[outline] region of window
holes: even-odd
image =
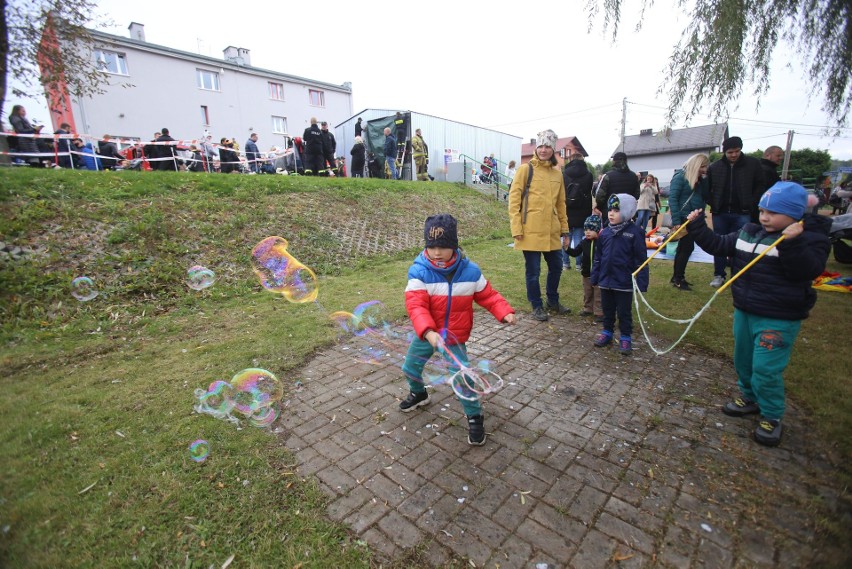
[[[123,75],[128,75],[126,59],[125,54],[102,50],[95,50],[94,54],[99,68],[107,73]]]
[[[211,71],[201,69],[197,69],[197,86],[201,89],[207,90],[220,91],[219,74]]]
[[[271,99],[284,101],[284,93],[283,84],[272,82],[268,82],[269,90],[269,96]]]
[[[324,92],[310,89],[309,94],[310,105],[315,106],[321,107],[325,107]]]
[[[276,116],[272,116],[272,129],[274,133],[287,134],[287,122],[286,117]]]
[[[202,125],[207,126],[211,125],[210,124],[209,117],[209,111],[207,106],[205,105],[200,106],[201,111]]]

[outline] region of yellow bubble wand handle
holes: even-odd
[[[779,243],[785,239],[786,235],[782,234],[776,241],[771,244],[755,258],[746,265],[721,287],[717,290],[716,295],[720,294],[747,270],[751,267],[770,251],[776,247]]]
[[[664,249],[667,244],[679,233],[683,230],[690,221],[687,219],[684,223],[679,226],[678,229],[671,233],[671,235],[640,265],[638,269],[632,273],[633,278],[657,255],[660,251]]]

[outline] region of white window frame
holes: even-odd
[[[287,134],[287,118],[282,116],[272,115],[272,129],[273,133],[278,134]],[[283,126],[283,130],[279,130],[281,126]]]
[[[283,83],[268,81],[269,98],[278,101],[284,101],[285,99],[284,87]]]
[[[196,74],[197,86],[199,89],[211,91],[221,91],[219,77],[219,73],[217,72],[199,68],[196,68]],[[210,81],[205,81],[206,77],[210,79]]]
[[[313,89],[309,89],[309,102],[310,106],[321,107],[325,107],[324,91]],[[314,94],[317,94],[318,103],[314,103]]]
[[[129,75],[126,56],[125,54],[103,49],[94,49],[95,59],[101,71],[111,74],[127,76]],[[114,68],[111,68],[111,64],[114,64]]]

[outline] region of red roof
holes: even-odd
[[[565,154],[571,154],[570,150],[575,150],[581,153],[585,157],[589,156],[585,150],[577,137],[569,136],[570,137],[557,138],[556,151],[558,155],[566,146],[570,148]],[[521,144],[521,156],[523,162],[525,157],[527,160],[533,156],[536,147],[535,142]]]

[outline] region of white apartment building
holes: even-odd
[[[71,109],[62,109],[56,93],[46,93],[54,129],[64,122],[71,124],[72,131],[99,138],[105,134],[115,137],[148,140],[163,127],[168,128],[172,137],[179,140],[198,139],[208,132],[216,143],[223,137],[234,138],[242,146],[252,133],[258,133],[260,150],[283,145],[285,135],[300,136],[313,116],[334,126],[353,115],[351,83],[335,85],[251,66],[249,49],[230,46],[225,48],[223,60],[145,42],[144,25],[134,22],[129,27],[130,37],[126,38],[97,31],[89,31],[96,41],[93,55],[110,77],[104,93],[81,99],[72,98]]]

